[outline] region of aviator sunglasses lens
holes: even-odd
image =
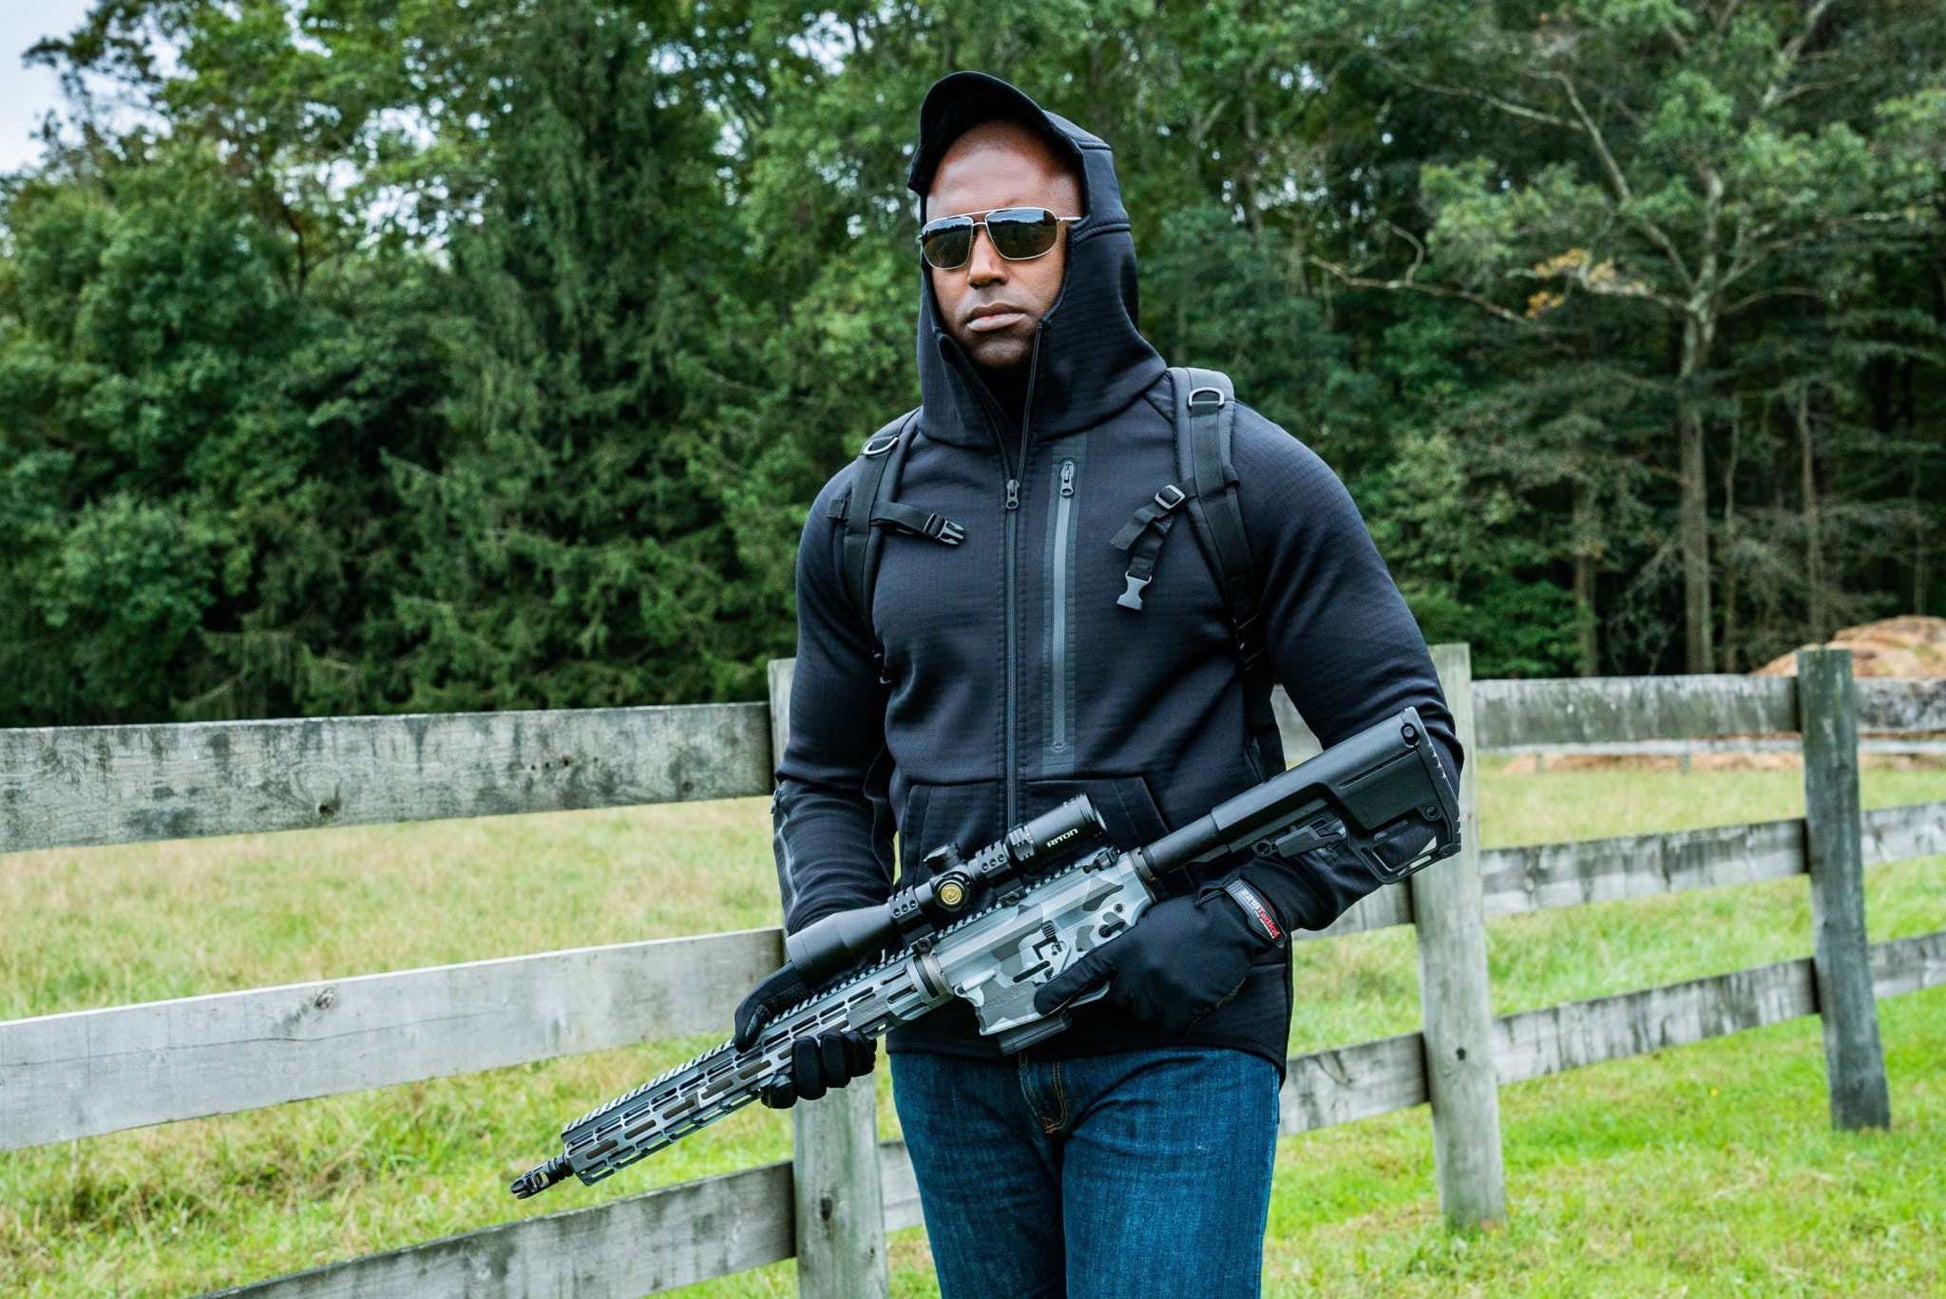
[[[922,249],[928,262],[938,269],[953,269],[963,264],[969,258],[975,226],[968,218],[954,218],[937,229],[930,229],[922,236]]]
[[[1044,209],[1009,209],[990,214],[987,219],[987,228],[996,248],[1004,258],[1016,260],[1026,259],[1045,254],[1053,247],[1059,226],[1054,214]]]

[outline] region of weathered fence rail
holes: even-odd
[[[0,1024],[0,1149],[33,1145],[684,1036],[721,1031],[741,994],[782,962],[780,930],[767,928],[387,973],[41,1017]]]
[[[1728,674],[1659,677],[1479,681],[1475,686],[1480,744],[1488,751],[1540,745],[1577,744],[1798,732],[1796,678],[1755,678]],[[1856,729],[1863,732],[1946,731],[1946,680],[1858,680]]]
[[[62,728],[0,729],[0,851],[109,844],[232,834],[716,799],[769,793],[771,779],[768,705],[740,703],[626,708]]]
[[[1282,1098],[1283,1131],[1302,1131],[1435,1101],[1442,1199],[1457,1222],[1498,1216],[1498,1122],[1478,1112],[1496,1086],[1812,1014],[1833,1015],[1824,987],[1847,981],[1851,1003],[1946,983],[1946,932],[1864,947],[1861,914],[1845,913],[1863,865],[1946,851],[1946,802],[1857,813],[1856,732],[1946,732],[1946,685],[1860,681],[1822,703],[1839,727],[1807,750],[1808,818],[1477,853],[1477,884],[1454,893],[1422,878],[1371,896],[1317,938],[1412,922],[1414,905],[1439,907],[1451,935],[1421,931],[1428,1030],[1293,1058]],[[738,993],[781,958],[775,928],[346,978],[0,1023],[0,1150],[722,1029]],[[0,850],[766,794],[786,708],[747,704],[457,716],[0,731]],[[869,1089],[849,1088],[845,1105],[798,1106],[798,1159],[265,1281],[237,1292],[281,1296],[624,1295],[655,1292],[797,1255],[806,1294],[882,1293],[884,1230],[920,1223],[916,1192],[901,1144],[876,1143]],[[1788,877],[1808,873],[1838,902],[1815,957],[1480,1021],[1484,966],[1478,926],[1489,916]],[[1800,730],[1798,681],[1725,677],[1463,683],[1465,647],[1440,647],[1440,662],[1472,752],[1551,744],[1592,744]],[[1428,1062],[1447,1040],[1476,1042],[1471,1071],[1445,1098]],[[799,1208],[836,1198],[853,1210],[806,1224]],[[1830,1057],[1876,1047],[1875,1013],[1869,1026]],[[788,699],[789,666],[778,665],[772,702]]]

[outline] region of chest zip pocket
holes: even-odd
[[[1059,460],[1056,470],[1054,507],[1049,514],[1049,544],[1047,548],[1047,644],[1045,690],[1048,701],[1047,750],[1042,760],[1045,774],[1071,772],[1074,760],[1071,726],[1076,670],[1071,649],[1074,615],[1073,587],[1077,520],[1076,483],[1079,457],[1071,455]]]
[[[1143,609],[1142,591],[1153,579],[1157,555],[1170,529],[1178,516],[1176,512],[1187,497],[1182,489],[1171,483],[1157,491],[1151,501],[1138,509],[1121,531],[1110,541],[1112,546],[1129,554],[1130,560],[1125,576],[1126,590],[1116,599],[1119,606],[1137,611]]]

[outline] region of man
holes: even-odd
[[[943,78],[927,93],[908,183],[922,205],[918,356],[923,404],[895,496],[961,525],[960,545],[890,528],[875,532],[879,569],[869,612],[851,604],[837,543],[856,462],[820,491],[803,533],[797,568],[799,639],[789,735],[772,810],[787,929],[885,898],[893,886],[893,829],[906,883],[922,878],[924,854],[949,841],[971,850],[1077,794],[1089,794],[1120,846],[1149,842],[1269,775],[1247,735],[1243,677],[1221,585],[1183,526],[1131,608],[1128,553],[1109,542],[1177,473],[1171,383],[1163,360],[1139,333],[1134,249],[1108,145],[999,80],[968,71]],[[1002,1056],[961,1001],[890,1034],[894,1093],[946,1299],[1012,1296],[1225,1296],[1257,1294],[1292,994],[1284,929],[1321,927],[1377,883],[1350,859],[1319,850],[1291,869],[1256,862],[1154,906],[1141,923],[1043,988],[1044,1010],[1105,983],[1107,996],[1075,1011],[1072,1028],[1015,1056]],[[1239,402],[1233,426],[1241,508],[1259,576],[1269,654],[1295,704],[1326,745],[1414,704],[1455,774],[1461,754],[1422,638],[1341,483],[1302,443]],[[813,1098],[873,1067],[870,1042],[835,1033],[801,1049],[771,1105]],[[1270,914],[1262,921],[1224,884],[1235,881]],[[739,1038],[753,1036],[757,1007],[738,1014]]]

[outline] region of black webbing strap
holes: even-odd
[[[1174,512],[1187,497],[1182,489],[1171,482],[1159,490],[1149,503],[1140,508],[1111,541],[1111,545],[1130,554],[1130,563],[1125,575],[1126,589],[1117,599],[1117,605],[1138,611],[1143,608],[1141,592],[1153,579],[1156,558],[1170,528],[1178,516]]]
[[[920,409],[916,408],[881,427],[862,447],[852,485],[842,503],[843,534],[840,547],[841,561],[847,588],[862,617],[869,623],[872,574],[868,571],[872,554],[871,523],[883,497],[895,487],[910,439],[907,435]]]
[[[870,513],[871,524],[882,524],[911,535],[927,538],[949,545],[958,545],[964,538],[964,527],[944,516],[896,501],[881,501]]]
[[[1231,449],[1234,408],[1234,389],[1225,373],[1200,368],[1171,367],[1178,447],[1178,472],[1188,491],[1188,513],[1226,597],[1242,671],[1246,724],[1265,779],[1283,769],[1283,754],[1270,696],[1275,681],[1262,624],[1259,582],[1244,528]]]

